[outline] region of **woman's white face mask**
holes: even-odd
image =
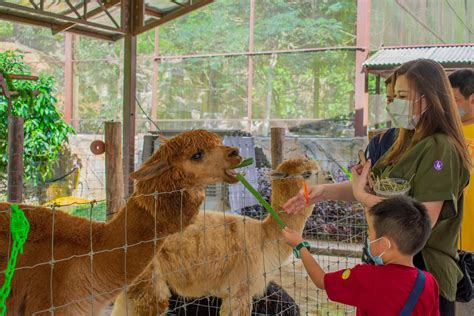
[[[392,103],[387,105],[386,109],[392,121],[393,127],[406,129],[411,130],[415,129],[415,128],[426,109],[422,110],[421,114],[415,115],[413,113],[413,105],[424,96],[422,96],[413,102],[396,98],[393,99]]]

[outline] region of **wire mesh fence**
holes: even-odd
[[[131,243],[115,243],[113,247],[98,249],[93,246],[96,235],[106,218],[103,158],[87,153],[82,161],[82,167],[76,190],[77,196],[86,197],[86,201],[50,205],[52,210],[49,220],[51,225],[45,227],[51,231],[51,236],[65,222],[63,212],[83,218],[88,229],[80,252],[58,257],[56,249],[63,247],[61,239],[52,238],[44,250],[44,261],[38,260],[33,264],[24,264],[17,267],[18,282],[25,282],[21,277],[22,271],[39,269],[49,277],[42,291],[48,292],[44,308],[34,311],[34,315],[62,315],[72,307],[79,306],[83,315],[143,315],[137,311],[149,299],[149,305],[155,304],[157,313],[169,315],[217,315],[223,307],[229,314],[248,304],[248,313],[252,305],[252,315],[353,315],[353,308],[331,302],[322,290],[317,289],[308,276],[300,260],[296,259],[285,246],[281,238],[279,229],[264,240],[261,236],[262,227],[267,220],[267,212],[259,205],[246,205],[238,209],[231,209],[231,200],[249,200],[250,195],[247,191],[231,190],[232,185],[218,183],[213,190],[221,191],[220,195],[211,196],[202,203],[196,222],[188,227],[183,226],[171,235],[157,235],[163,222],[155,221],[151,238],[138,239]],[[326,201],[317,204],[299,225],[303,235],[310,242],[313,255],[327,272],[349,267],[360,261],[361,244],[366,228],[361,206],[354,203]],[[333,151],[329,158],[307,139],[287,139],[288,142],[303,143],[298,151],[288,145],[291,158],[303,154],[314,158],[340,182],[346,176],[336,164],[349,167],[351,163],[346,154],[340,155]],[[145,261],[149,259],[131,258],[132,248],[153,246],[153,265],[155,272],[148,275],[146,271],[139,278],[129,279],[126,268],[137,259]],[[102,286],[107,278],[98,274],[101,256],[113,255],[121,261],[122,273],[121,282],[106,286]],[[58,267],[75,264],[82,265],[81,272],[87,271],[88,277],[79,279],[67,285],[63,297],[54,292],[59,281]],[[275,184],[269,175],[270,168],[263,163],[255,172],[255,186],[267,201],[272,202],[272,188]],[[137,194],[128,200],[124,200],[125,208],[117,217],[129,212],[134,199],[145,197],[155,199],[164,195],[172,195],[177,192],[155,192],[150,195]],[[117,314],[110,300],[121,293],[125,293],[125,313]],[[328,181],[327,173],[315,172],[314,182]],[[126,215],[123,226],[117,234],[122,238],[126,235],[128,220]],[[184,205],[181,201],[174,207],[178,207],[177,217],[183,217],[182,209]],[[266,151],[264,141],[258,139],[254,145]],[[0,259],[3,277],[7,256]],[[76,294],[64,299],[74,289],[81,289]],[[8,243],[0,245],[0,249],[8,249]],[[208,202],[217,197],[221,203]],[[117,271],[111,262],[108,269]],[[137,150],[137,162],[142,161]],[[181,199],[186,190],[179,192]],[[8,210],[2,208],[2,213],[7,214]],[[292,196],[280,196],[281,200]],[[311,154],[306,147],[313,148]],[[287,186],[298,185],[292,182]],[[29,206],[26,210],[34,212]]]

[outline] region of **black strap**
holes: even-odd
[[[425,274],[424,272],[419,269],[418,268],[418,272],[416,281],[411,293],[405,305],[400,313],[400,316],[410,316],[412,311],[414,308],[424,288],[426,279]]]

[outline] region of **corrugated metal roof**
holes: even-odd
[[[420,58],[425,58],[434,60],[445,66],[449,66],[451,64],[457,64],[474,65],[474,45],[460,45],[458,46],[411,47],[393,48],[384,48],[378,51],[363,63],[369,69],[385,69],[400,65],[408,61]]]

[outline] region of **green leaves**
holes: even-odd
[[[24,118],[24,179],[34,185],[44,181],[52,173],[53,162],[57,160],[63,149],[64,144],[68,141],[67,136],[74,132],[73,128],[64,122],[61,115],[56,106],[57,100],[52,94],[55,82],[52,76],[40,76],[38,81],[11,80],[12,90],[18,91],[19,95],[13,98],[13,114]],[[5,97],[0,96],[0,174],[6,174],[8,158],[7,143],[8,135],[7,101]],[[31,74],[28,66],[22,62],[23,57],[16,52],[8,51],[0,53],[0,72],[12,74]],[[34,96],[32,91],[39,91],[38,95]]]
[[[23,63],[23,56],[18,53],[19,52],[9,50],[2,53],[0,53],[0,72],[8,74],[30,74],[29,66]]]

